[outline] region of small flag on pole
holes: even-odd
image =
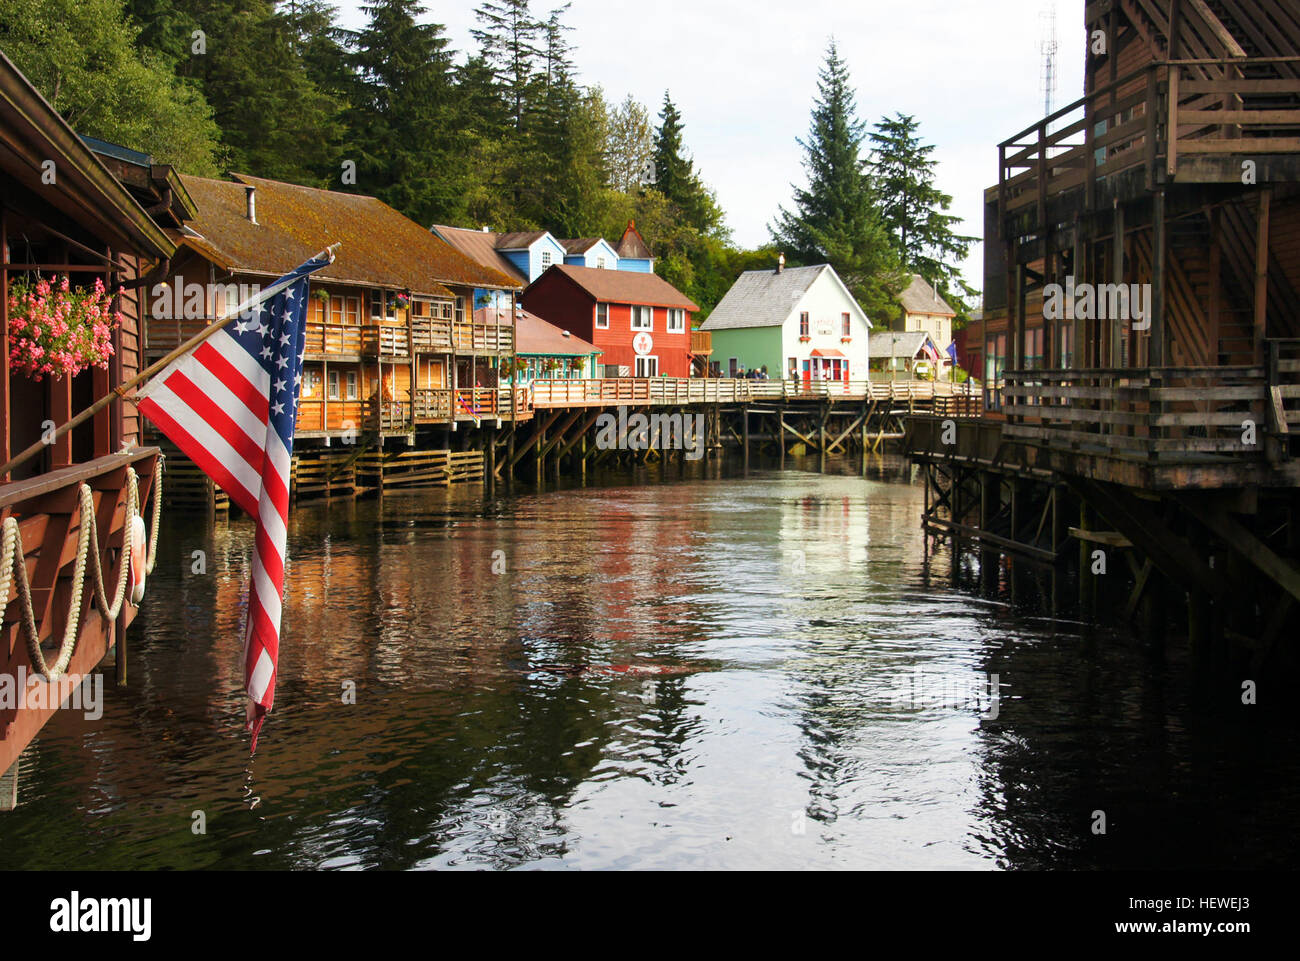
[[[950,358],[951,362],[954,366],[958,364],[958,350],[956,342],[954,341],[947,347],[946,351]]]
[[[138,409],[228,494],[239,507],[256,520],[255,546],[248,602],[244,652],[245,681],[248,698],[246,721],[254,752],[261,725],[274,700],[285,567],[291,460],[302,366],[309,275],[331,262],[320,256],[301,265],[237,308],[235,317],[211,337],[164,369],[136,394]]]

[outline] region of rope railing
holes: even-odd
[[[120,570],[111,604],[105,588],[93,493],[87,483],[80,484],[78,494],[80,522],[69,609],[57,659],[52,665],[48,663],[40,643],[18,519],[12,516],[5,518],[0,543],[0,598],[7,607],[11,589],[16,585],[21,608],[19,624],[26,637],[27,650],[32,664],[47,680],[56,680],[65,673],[75,652],[80,625],[87,565],[91,569],[95,601],[104,620],[111,624],[115,622],[127,597],[135,523],[139,510],[138,478],[134,468],[128,466],[126,515],[124,520]],[[152,487],[153,509],[144,568],[146,576],[154,571],[161,516],[162,457],[158,457],[155,463]]]

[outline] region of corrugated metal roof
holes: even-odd
[[[680,308],[695,312],[700,308],[666,281],[654,274],[566,265],[554,265],[524,291],[524,296],[539,284],[550,281],[551,275],[557,273],[567,278],[598,302]]]
[[[498,234],[485,231],[451,227],[442,225],[435,225],[432,230],[448,243],[479,264],[499,271],[517,280],[522,285],[527,284],[527,276],[497,249]]]
[[[741,274],[701,327],[705,331],[780,326],[788,318],[795,305],[824,271],[831,268],[824,264],[809,267],[785,268],[779,273],[775,270],[749,271]]]
[[[198,207],[198,218],[189,225],[199,236],[180,238],[228,270],[279,275],[289,271],[332,242],[343,243],[334,263],[318,272],[319,280],[407,290],[414,293],[450,296],[445,284],[487,288],[521,287],[516,279],[480,264],[376,198],[316,189],[238,174],[236,182],[181,176]],[[256,225],[247,218],[246,186],[255,187]]]
[[[907,313],[916,314],[916,313],[955,317],[955,313],[930,284],[920,274],[914,274],[908,287],[899,294],[896,299]]]

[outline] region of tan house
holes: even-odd
[[[903,310],[902,330],[908,332],[925,332],[943,356],[944,365],[950,363],[946,350],[953,341],[953,320],[956,314],[931,285],[920,274],[914,274],[910,283],[896,298]]]

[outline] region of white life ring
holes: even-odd
[[[145,592],[147,549],[147,537],[145,523],[142,517],[138,514],[132,518],[131,537],[130,576],[131,585],[130,598],[132,604],[138,606],[144,598]]]

